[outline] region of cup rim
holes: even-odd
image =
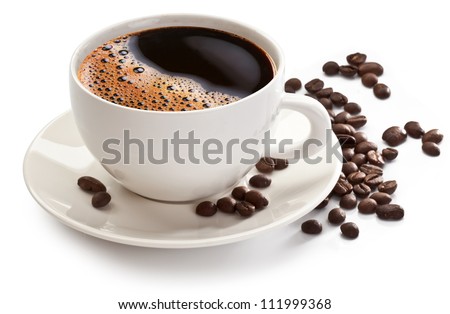
[[[233,19],[225,18],[213,15],[184,13],[176,13],[172,14],[167,14],[151,15],[125,20],[103,28],[94,33],[82,41],[74,51],[70,60],[70,74],[71,78],[83,92],[88,94],[105,104],[109,106],[114,106],[123,110],[132,110],[144,114],[161,115],[202,114],[241,105],[250,99],[256,97],[268,89],[283,75],[285,64],[284,56],[281,48],[276,41],[264,32],[255,27]],[[257,91],[245,97],[226,105],[200,110],[178,111],[162,111],[144,110],[128,107],[113,103],[98,96],[92,93],[82,84],[78,78],[78,65],[76,65],[79,55],[89,42],[98,41],[97,38],[113,29],[118,29],[133,24],[137,25],[154,20],[171,19],[190,19],[200,21],[206,19],[213,21],[232,24],[237,27],[241,28],[254,34],[258,37],[266,42],[276,54],[277,60],[267,51],[266,47],[261,47],[259,43],[255,43],[269,55],[273,62],[275,67],[275,73],[271,80],[263,87]],[[152,28],[149,26],[142,26],[132,32],[137,32]],[[249,39],[241,34],[237,33],[235,34],[254,42],[253,39]],[[224,27],[217,27],[218,30],[222,30],[231,33],[230,31],[222,29]],[[125,30],[120,34],[130,33]],[[206,26],[198,25],[198,27],[208,27]],[[103,43],[98,43],[96,48]],[[190,27],[196,25],[186,25]],[[171,26],[161,26],[165,28]]]

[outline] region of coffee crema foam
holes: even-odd
[[[98,96],[113,103],[125,106],[144,110],[161,111],[184,111],[218,107],[237,101],[240,97],[230,95],[221,92],[205,90],[202,85],[190,78],[165,74],[138,60],[130,48],[129,50],[130,40],[139,33],[119,37],[109,41],[95,49],[85,58],[78,71],[78,77],[81,82],[89,91]]]

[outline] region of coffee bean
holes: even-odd
[[[334,193],[339,196],[342,196],[351,192],[353,188],[353,187],[350,183],[345,180],[339,179],[334,188],[333,189],[333,193]]]
[[[212,216],[217,212],[217,205],[209,201],[204,201],[197,205],[196,209],[196,213],[201,216],[207,217]]]
[[[383,170],[382,168],[375,165],[369,164],[364,164],[359,167],[360,171],[364,172],[366,175],[370,174],[374,174],[383,175]]]
[[[358,104],[354,102],[348,102],[348,103],[344,105],[344,110],[349,113],[352,114],[357,114],[361,112],[361,106]]]
[[[250,178],[249,183],[252,186],[258,188],[265,188],[271,185],[271,179],[268,177],[262,174],[257,174],[259,175],[254,175],[254,176]]]
[[[390,88],[386,85],[382,83],[378,83],[373,86],[373,91],[375,96],[380,99],[386,99],[390,97],[391,93],[391,92]]]
[[[366,197],[370,194],[371,190],[371,189],[367,184],[363,183],[360,183],[353,186],[353,190],[356,195],[360,197]]]
[[[366,157],[366,155],[361,153],[356,153],[351,160],[353,162],[359,167],[360,167],[366,163],[367,162]]]
[[[353,65],[341,65],[339,68],[339,73],[345,77],[352,77],[356,75],[358,71],[358,67]]]
[[[378,78],[376,74],[372,73],[367,73],[363,75],[362,74],[361,80],[362,84],[367,87],[371,88],[372,87],[378,83]]]
[[[104,184],[97,179],[90,176],[83,176],[78,179],[77,183],[79,187],[85,191],[94,192],[106,192],[106,188]]]
[[[423,136],[425,132],[422,128],[418,122],[414,121],[410,121],[406,123],[404,127],[405,130],[408,135],[414,138],[419,138]]]
[[[342,111],[335,116],[334,120],[336,124],[346,124],[348,119],[352,116],[347,112],[346,111]]]
[[[366,124],[367,123],[367,119],[366,116],[362,115],[358,115],[356,116],[352,116],[347,119],[346,123],[351,125],[355,128],[360,128]]]
[[[302,85],[301,81],[297,78],[291,78],[285,82],[285,92],[291,93],[295,93],[297,91],[301,89]]]
[[[371,198],[375,200],[378,205],[382,205],[389,204],[392,200],[391,196],[387,193],[381,192],[375,192],[368,197]]]
[[[385,164],[383,156],[377,151],[372,150],[368,152],[367,151],[366,157],[367,155],[367,161],[371,164],[381,167]]]
[[[382,135],[382,139],[391,146],[397,146],[406,141],[407,135],[406,131],[401,128],[397,126],[392,126],[385,130]]]
[[[440,154],[440,149],[438,145],[436,143],[432,142],[424,142],[422,145],[422,149],[427,155],[432,156],[439,156]]]
[[[272,158],[268,157],[262,157],[255,166],[258,171],[262,173],[270,173],[274,170],[275,166],[275,162]]]
[[[390,181],[386,181],[378,185],[378,190],[379,192],[383,192],[388,194],[392,194],[396,191],[397,187],[397,182],[394,180],[388,180]]]
[[[396,159],[398,155],[398,151],[396,149],[392,148],[384,148],[382,151],[382,156],[383,156],[385,160],[389,160],[390,161]]]
[[[339,107],[341,107],[348,103],[348,98],[344,95],[338,92],[333,92],[330,96],[330,100],[331,100],[333,104]]]
[[[315,207],[315,209],[321,209],[325,208],[328,204],[330,199],[330,196],[327,196],[324,200]]]
[[[255,206],[252,204],[246,201],[240,201],[236,203],[235,207],[235,211],[237,211],[239,215],[244,217],[248,217],[254,214],[255,210]]]
[[[353,127],[347,124],[343,123],[336,123],[332,125],[332,129],[335,134],[345,134],[352,135],[356,132],[353,131],[355,131]]]
[[[358,67],[358,75],[361,76],[362,76],[367,73],[372,73],[378,76],[380,76],[382,75],[384,71],[383,67],[379,64],[375,62],[368,62],[366,63],[360,64]]]
[[[333,107],[333,105],[330,99],[328,98],[319,98],[318,101],[322,104],[325,109],[331,110]]]
[[[302,231],[307,234],[319,234],[322,230],[322,224],[318,221],[314,219],[310,219],[312,220],[308,220],[302,223],[301,228]]]
[[[367,214],[372,214],[376,212],[377,204],[377,203],[374,199],[370,198],[363,198],[358,205],[358,210],[360,213]]]
[[[315,79],[314,79],[305,84],[305,88],[309,93],[313,93],[314,94],[320,90],[324,87],[324,82],[321,80],[317,78]]]
[[[340,207],[347,209],[351,209],[355,208],[357,204],[357,200],[355,195],[352,192],[351,194],[347,194],[342,196],[339,203]]]
[[[91,202],[93,207],[98,208],[104,207],[105,206],[111,201],[111,197],[110,194],[104,191],[99,191],[101,192],[97,192],[93,195],[92,200]]]
[[[226,213],[231,213],[235,212],[235,210],[236,200],[230,197],[223,197],[218,200],[216,204],[218,210],[219,210]]]
[[[330,211],[328,214],[328,221],[332,224],[336,224],[336,225],[340,224],[345,221],[346,217],[346,215],[345,211],[338,207],[331,210]]]
[[[342,148],[351,148],[355,147],[355,139],[353,136],[346,134],[336,134],[337,137]]]
[[[354,184],[352,185],[358,184],[363,182],[366,175],[365,173],[360,171],[355,171],[357,172],[350,173],[347,177],[347,181],[348,179],[349,183]]]
[[[323,72],[327,75],[335,75],[339,73],[339,67],[338,63],[337,63],[333,61],[329,61],[325,63],[322,68]]]
[[[342,170],[342,171],[347,177],[350,174],[355,172],[358,171],[358,167],[355,163],[350,161],[351,162],[347,162],[343,163]]]
[[[343,156],[344,160],[344,162],[349,161],[353,158],[354,154],[354,149],[350,148],[343,148],[342,151]]]
[[[359,235],[359,230],[358,226],[354,223],[352,222],[349,222],[342,224],[340,227],[342,233],[346,238],[353,239],[357,238]]]
[[[365,63],[367,57],[365,54],[357,52],[349,55],[346,58],[347,62],[352,65],[358,66],[364,63]]]
[[[365,141],[356,145],[355,149],[355,153],[367,154],[370,151],[376,151],[378,148],[377,144],[373,142],[369,141]]]
[[[254,205],[257,210],[261,209],[265,207],[269,204],[268,200],[264,197],[262,193],[256,190],[249,190],[245,195],[245,201],[246,201]]]
[[[237,200],[244,200],[246,193],[250,190],[245,186],[238,186],[233,189],[231,195],[232,193],[232,197]]]
[[[399,220],[403,218],[404,216],[404,210],[400,205],[394,204],[387,204],[383,205],[378,205],[376,209],[376,213],[379,218],[385,220]]]
[[[359,132],[355,132],[353,135],[355,138],[356,144],[358,144],[364,142],[368,140],[368,138],[366,134],[367,133],[365,133],[361,131],[357,131]]]
[[[376,187],[384,181],[383,177],[381,175],[374,173],[370,173],[369,175],[368,173],[364,179],[364,183],[371,188],[375,188]]]
[[[423,143],[428,142],[432,142],[436,144],[438,144],[442,141],[443,137],[443,135],[440,131],[439,129],[432,129],[424,134],[422,138],[422,141]]]
[[[288,160],[286,159],[276,158],[272,158],[275,164],[274,169],[277,170],[282,170],[287,168],[289,164]]]
[[[333,93],[333,89],[329,87],[328,88],[324,88],[320,90],[315,94],[317,98],[329,98],[332,93]]]

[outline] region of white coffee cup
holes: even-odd
[[[262,155],[264,134],[269,130],[281,109],[295,110],[306,116],[311,126],[309,135],[292,134],[292,138],[314,139],[324,145],[312,145],[307,153],[309,157],[325,146],[326,138],[326,130],[331,128],[328,114],[321,104],[309,97],[284,92],[284,73],[285,61],[280,47],[270,38],[254,28],[235,21],[217,17],[189,14],[169,14],[136,19],[120,23],[96,33],[81,44],[75,51],[70,64],[70,84],[71,102],[76,124],[87,148],[112,176],[126,188],[142,196],[154,199],[168,201],[191,201],[218,193],[237,183],[254,166],[256,152]],[[139,110],[111,103],[89,92],[78,79],[77,72],[84,58],[94,49],[108,41],[121,35],[144,30],[171,26],[192,26],[210,28],[236,34],[249,40],[267,52],[273,60],[276,70],[274,77],[267,85],[258,91],[240,100],[224,106],[202,110],[170,112]],[[175,136],[186,140],[190,134],[201,144],[189,145],[179,145],[177,149],[171,144]],[[163,158],[164,139],[169,144],[167,162]],[[217,153],[222,145],[222,153]],[[253,158],[253,163],[247,162]]]

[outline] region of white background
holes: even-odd
[[[113,1],[15,1],[2,5],[0,55],[1,114],[0,119],[2,141],[0,158],[3,169],[0,178],[1,204],[0,313],[119,313],[116,301],[128,301],[217,299],[258,302],[264,298],[330,298],[332,303],[331,313],[384,313],[413,312],[444,313],[448,307],[448,290],[450,278],[448,180],[450,173],[448,164],[450,128],[445,110],[450,107],[449,95],[450,52],[448,42],[449,17],[445,1],[231,1]],[[440,128],[446,137],[441,145],[442,155],[435,159],[421,153],[420,141],[409,138],[399,149],[400,155],[396,161],[386,166],[385,179],[397,179],[399,186],[394,201],[405,207],[406,215],[402,222],[383,222],[372,216],[363,216],[355,210],[347,212],[349,221],[355,221],[360,227],[360,237],[353,241],[342,239],[338,228],[325,223],[328,209],[308,215],[324,222],[324,232],[319,236],[306,236],[299,231],[302,220],[240,243],[211,248],[176,250],[139,248],[112,243],[85,235],[66,227],[40,208],[27,191],[22,174],[22,164],[26,149],[37,133],[53,118],[69,109],[68,66],[71,53],[80,42],[94,31],[125,19],[168,12],[198,12],[233,18],[253,25],[276,38],[285,51],[287,62],[287,76],[298,76],[304,83],[315,77],[321,77],[321,65],[330,59],[344,64],[346,54],[358,51],[368,53],[368,58],[384,65],[385,73],[380,79],[392,88],[392,97],[385,101],[378,100],[359,81],[324,77],[325,82],[361,105],[370,122],[363,128],[382,148],[381,132],[391,125],[401,125],[410,120],[418,120],[425,129]]]

